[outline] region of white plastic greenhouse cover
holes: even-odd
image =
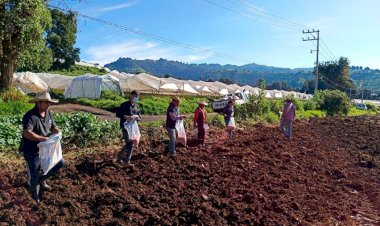
[[[47,84],[49,88],[54,89],[64,90],[71,82],[74,77],[70,76],[63,75],[57,74],[41,73],[37,73],[35,74],[39,77]]]
[[[181,90],[179,91],[195,94],[199,94],[199,92],[198,92],[193,88],[191,87],[189,83],[184,83],[179,89]]]
[[[172,83],[167,83],[163,85],[159,88],[161,89],[174,91],[178,91],[179,90],[176,84]]]
[[[25,93],[40,93],[48,90],[49,89],[47,84],[40,78],[35,74],[31,72],[23,72],[21,73],[17,73],[13,74],[13,82],[18,89]]]
[[[134,74],[130,74],[122,72],[120,74],[118,71],[114,70],[112,71],[106,75],[110,75],[113,76],[118,79],[119,79],[120,84],[122,88],[122,89],[124,92],[127,91],[127,82],[128,78],[132,77],[133,75],[134,77]]]
[[[111,90],[122,94],[122,90],[118,79],[110,75],[99,76],[95,75],[88,74],[80,76],[74,78],[69,86],[65,90],[64,94],[66,98],[78,98],[82,97],[87,98],[100,98],[102,90]]]
[[[124,90],[129,92],[130,91],[136,90],[142,92],[158,92],[162,83],[160,78],[159,78],[145,73],[141,73],[127,78],[125,85],[123,87]]]
[[[220,96],[221,95],[225,95],[229,94],[229,93],[228,89],[224,88],[223,89],[219,91]]]

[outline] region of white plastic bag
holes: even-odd
[[[177,131],[178,136],[177,138],[178,142],[185,146],[186,146],[187,142],[186,132],[185,129],[184,125],[183,120],[179,120],[178,122],[177,120],[175,127]]]
[[[134,145],[138,146],[140,139],[141,136],[137,121],[136,120],[132,120],[134,121],[128,122],[128,121],[124,123],[124,127],[128,133],[129,138],[132,142]]]
[[[231,131],[235,129],[236,127],[236,125],[234,117],[231,117],[228,124],[226,129],[229,131]]]
[[[207,133],[207,130],[209,130],[209,128],[208,124],[204,124],[204,128]]]
[[[44,175],[46,175],[58,162],[62,160],[62,150],[60,140],[62,139],[62,135],[60,132],[59,134],[55,134],[49,137],[48,141],[41,142],[37,145],[39,148],[39,156],[41,163],[41,167]]]

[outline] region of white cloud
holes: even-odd
[[[84,50],[86,55],[85,60],[91,62],[105,64],[112,62],[116,60],[120,57],[128,57],[136,59],[152,59],[156,60],[160,58],[185,62],[191,63],[210,58],[212,54],[203,53],[197,54],[183,54],[182,49],[178,48],[171,48],[162,46],[157,43],[137,40],[128,40],[122,42],[93,46],[89,48]]]
[[[117,5],[110,6],[102,8],[97,10],[99,12],[108,12],[121,9],[128,8],[134,5],[135,4],[134,0],[133,2],[125,3]]]

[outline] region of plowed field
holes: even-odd
[[[192,224],[203,225],[380,225],[380,185],[379,146],[380,125],[375,118],[365,117],[356,118],[329,118],[294,122],[294,138],[290,141],[285,139],[275,126],[259,125],[237,131],[234,141],[227,140],[223,130],[210,131],[208,142],[203,146],[177,148],[178,154],[174,159],[165,153],[165,145],[160,141],[154,141],[153,149],[146,142],[135,150],[133,160],[135,167],[128,167],[121,163],[115,162],[116,150],[107,150],[106,146],[103,152],[86,156],[74,161],[69,161],[60,174],[48,181],[53,187],[52,192],[42,192],[42,203],[37,207],[27,192],[25,171],[12,172],[2,164],[0,174],[0,223],[37,225],[42,223],[61,225],[188,225]]]

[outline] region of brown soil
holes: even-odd
[[[235,141],[226,141],[224,131],[211,131],[208,141],[205,146],[178,148],[178,154],[176,158],[169,157],[164,153],[165,146],[160,140],[152,141],[152,148],[145,142],[135,151],[133,159],[135,166],[131,168],[114,161],[116,153],[107,149],[102,153],[90,155],[77,161],[71,161],[62,171],[60,175],[49,180],[54,191],[42,193],[42,202],[38,208],[30,198],[25,185],[25,173],[12,173],[6,168],[0,171],[0,222],[13,224],[98,225],[150,225],[154,224],[169,225],[309,225],[380,225],[380,188],[379,143],[380,125],[372,117],[317,119],[295,123],[294,139],[290,141],[286,140],[275,127],[261,125],[236,131]]]

